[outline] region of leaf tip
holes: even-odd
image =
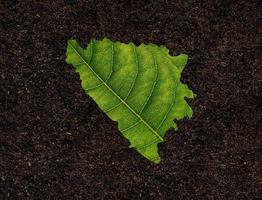
[[[177,125],[174,121],[172,127],[176,132],[178,129]]]
[[[155,164],[159,164],[161,160],[160,157],[155,157],[157,158],[148,159],[151,161]]]
[[[179,54],[181,55],[175,56],[172,58],[174,63],[178,69],[182,72],[184,68],[187,63],[189,58],[188,55],[184,54]]]

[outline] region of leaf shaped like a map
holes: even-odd
[[[187,116],[192,117],[192,110],[184,98],[193,98],[195,95],[186,85],[180,82],[181,73],[188,59],[187,55],[181,54],[178,56],[170,56],[167,48],[152,44],[136,46],[132,43],[126,44],[118,42],[113,42],[106,38],[101,41],[92,39],[86,49],[81,48],[75,39],[68,41],[67,54],[66,62],[74,66],[75,71],[79,73],[82,82],[82,86],[85,91],[112,120],[118,122],[118,127],[123,136],[130,141],[130,147],[134,148],[142,155],[157,164],[160,160],[158,152],[158,144],[162,142],[165,134],[168,129],[173,128],[177,129],[174,119],[179,120]]]

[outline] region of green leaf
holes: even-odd
[[[193,98],[195,95],[186,85],[180,82],[181,73],[187,62],[188,56],[184,54],[177,56],[170,56],[167,48],[152,44],[136,46],[132,43],[126,44],[118,42],[113,42],[106,38],[101,41],[92,39],[86,49],[82,49],[79,45],[76,40],[69,40],[68,42],[66,63],[73,65],[76,72],[78,72],[82,81],[82,86],[86,93],[93,98],[100,108],[114,121],[118,122],[118,127],[123,136],[130,141],[130,147],[134,148],[142,155],[157,164],[160,160],[157,145],[164,141],[164,136],[167,130],[171,128],[177,129],[177,126],[173,119],[179,120],[187,116],[191,118],[193,111],[183,98]]]

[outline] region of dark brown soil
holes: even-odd
[[[261,187],[262,179],[259,172],[262,125],[262,78],[259,47],[261,40],[259,26],[261,7],[258,1],[244,0],[219,0],[203,1],[187,0],[169,1],[165,0],[131,1],[116,0],[100,1],[59,0],[55,1],[22,1],[0,0],[0,9],[0,82],[0,199],[160,199],[261,199]],[[162,160],[158,166],[149,162],[133,150],[128,148],[128,142],[120,134],[116,126],[81,89],[79,78],[65,62],[66,41],[73,37],[86,44],[92,36],[98,39],[106,37],[116,41],[142,43],[153,43],[165,45],[170,49],[172,54],[189,53],[190,59],[182,78],[198,96],[194,101],[189,101],[195,113],[192,119],[179,122],[179,132],[168,131],[165,143],[158,145]]]

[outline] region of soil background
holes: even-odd
[[[259,45],[261,41],[261,14],[261,2],[249,0],[221,0],[203,1],[187,0],[169,1],[165,0],[145,1],[104,0],[94,1],[67,0],[47,1],[24,1],[0,0],[0,132],[0,199],[227,199],[261,199],[261,174],[259,174],[259,158],[261,158],[262,106],[262,78]],[[98,39],[107,37],[115,41],[141,43],[154,43],[167,46],[173,55],[185,53],[191,57],[182,75],[182,80],[198,95],[196,99],[189,102],[195,112],[193,118],[180,121],[178,132],[168,131],[165,142],[158,146],[162,161],[157,165],[152,164],[133,150],[128,148],[128,142],[120,134],[116,126],[81,89],[79,77],[65,61],[66,43],[71,38],[76,38],[85,46],[92,36]]]

